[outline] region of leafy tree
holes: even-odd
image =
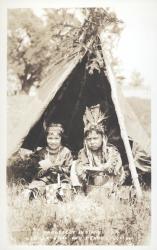
[[[66,12],[61,10],[52,10],[46,11],[47,19],[47,23],[45,26],[42,20],[33,13],[31,9],[14,9],[8,11],[8,69],[12,69],[17,75],[21,82],[22,88],[26,93],[34,81],[39,81],[43,78],[44,72],[46,68],[54,58],[54,56],[59,55],[59,49],[61,45],[63,49],[67,44],[71,46],[69,32],[69,28],[73,29],[71,24],[73,18],[71,14],[66,14]],[[69,36],[69,41],[65,43],[65,37]]]
[[[81,9],[81,10],[85,17],[83,26],[75,16],[70,9],[45,9],[46,25],[41,19],[35,15],[31,9],[13,9],[8,11],[8,69],[14,71],[20,80],[23,91],[28,92],[31,85],[36,81],[40,81],[49,73],[49,68],[61,60],[69,56],[73,56],[78,53],[84,53],[88,50],[92,56],[89,60],[87,67],[92,75],[94,69],[99,70],[104,66],[99,38],[99,32],[103,29],[108,35],[106,38],[106,48],[111,55],[111,50],[116,37],[118,37],[121,31],[120,20],[118,20],[115,13],[111,12],[107,9],[107,10],[90,8],[91,9]]]
[[[28,91],[29,87],[32,85],[33,81],[40,79],[40,74],[42,66],[46,63],[47,54],[46,56],[45,53],[48,45],[45,41],[45,29],[43,23],[40,18],[36,17],[30,9],[15,9],[9,10],[8,21],[8,64],[9,68],[13,69],[16,73],[21,82],[22,88],[23,90]]]
[[[44,9],[45,11],[45,15],[47,19],[47,24],[46,28],[50,43],[50,47],[49,48],[51,54],[50,65],[51,69],[53,67],[52,66],[61,60],[62,60],[70,55],[72,56],[72,55],[76,54],[79,49],[75,49],[78,45],[78,33],[81,27],[81,24],[77,18],[73,14],[69,12],[69,9]],[[45,71],[46,73],[49,69],[49,66]]]
[[[131,83],[130,81],[131,86],[136,87],[141,86],[143,84],[144,80],[142,76],[141,77],[141,73],[135,70],[135,71],[132,72],[131,77]]]

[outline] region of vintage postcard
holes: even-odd
[[[21,4],[9,3],[3,6],[4,10],[2,18],[3,37],[6,44],[2,56],[5,65],[3,73],[5,85],[4,92],[7,97],[6,103],[2,105],[7,110],[4,114],[6,137],[4,137],[6,149],[1,160],[7,164],[5,170],[6,182],[2,181],[2,190],[6,194],[2,210],[5,214],[3,221],[4,227],[3,234],[7,242],[6,246],[11,249],[15,247],[81,246],[126,247],[146,247],[150,249],[155,245],[154,234],[155,216],[152,221],[152,214],[155,202],[153,193],[152,178],[153,169],[152,165],[153,143],[151,127],[152,99],[154,61],[151,57],[155,48],[155,9],[157,5],[155,1],[96,1],[90,4],[81,3],[76,5],[67,0],[65,4]]]

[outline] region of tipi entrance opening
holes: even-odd
[[[74,155],[77,155],[78,151],[83,147],[83,138],[84,140],[83,131],[84,128],[83,123],[83,115],[85,111],[86,106],[90,107],[97,104],[100,104],[102,110],[107,118],[104,124],[105,128],[105,132],[108,137],[108,142],[114,144],[120,151],[123,162],[123,164],[127,164],[127,158],[123,142],[121,138],[119,125],[118,122],[117,117],[111,95],[111,90],[109,82],[105,74],[103,68],[99,73],[96,69],[92,72],[94,73],[90,75],[86,67],[87,57],[85,56],[83,60],[77,65],[73,71],[62,85],[62,86],[58,91],[52,101],[51,101],[40,119],[30,131],[24,141],[22,147],[30,149],[34,149],[38,147],[43,147],[46,143],[44,130],[43,125],[44,119],[48,123],[52,122],[61,123],[63,126],[65,131],[63,140],[63,144],[69,148],[70,148]]]

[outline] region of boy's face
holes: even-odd
[[[55,132],[50,132],[52,133],[48,133],[47,138],[47,143],[50,149],[56,150],[60,147],[61,143],[61,137],[59,133]]]
[[[99,150],[102,146],[103,140],[103,138],[101,134],[96,132],[97,131],[91,130],[93,131],[89,132],[86,138],[87,145],[88,147],[91,151],[95,151]]]

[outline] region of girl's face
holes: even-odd
[[[88,147],[91,151],[95,151],[99,150],[102,146],[103,140],[103,138],[101,134],[96,132],[97,131],[91,130],[93,131],[89,132],[86,138],[87,145]]]
[[[61,137],[59,133],[55,132],[51,133],[53,132],[49,133],[48,132],[47,139],[47,143],[49,148],[53,150],[55,150],[59,149],[59,148],[61,144]]]

